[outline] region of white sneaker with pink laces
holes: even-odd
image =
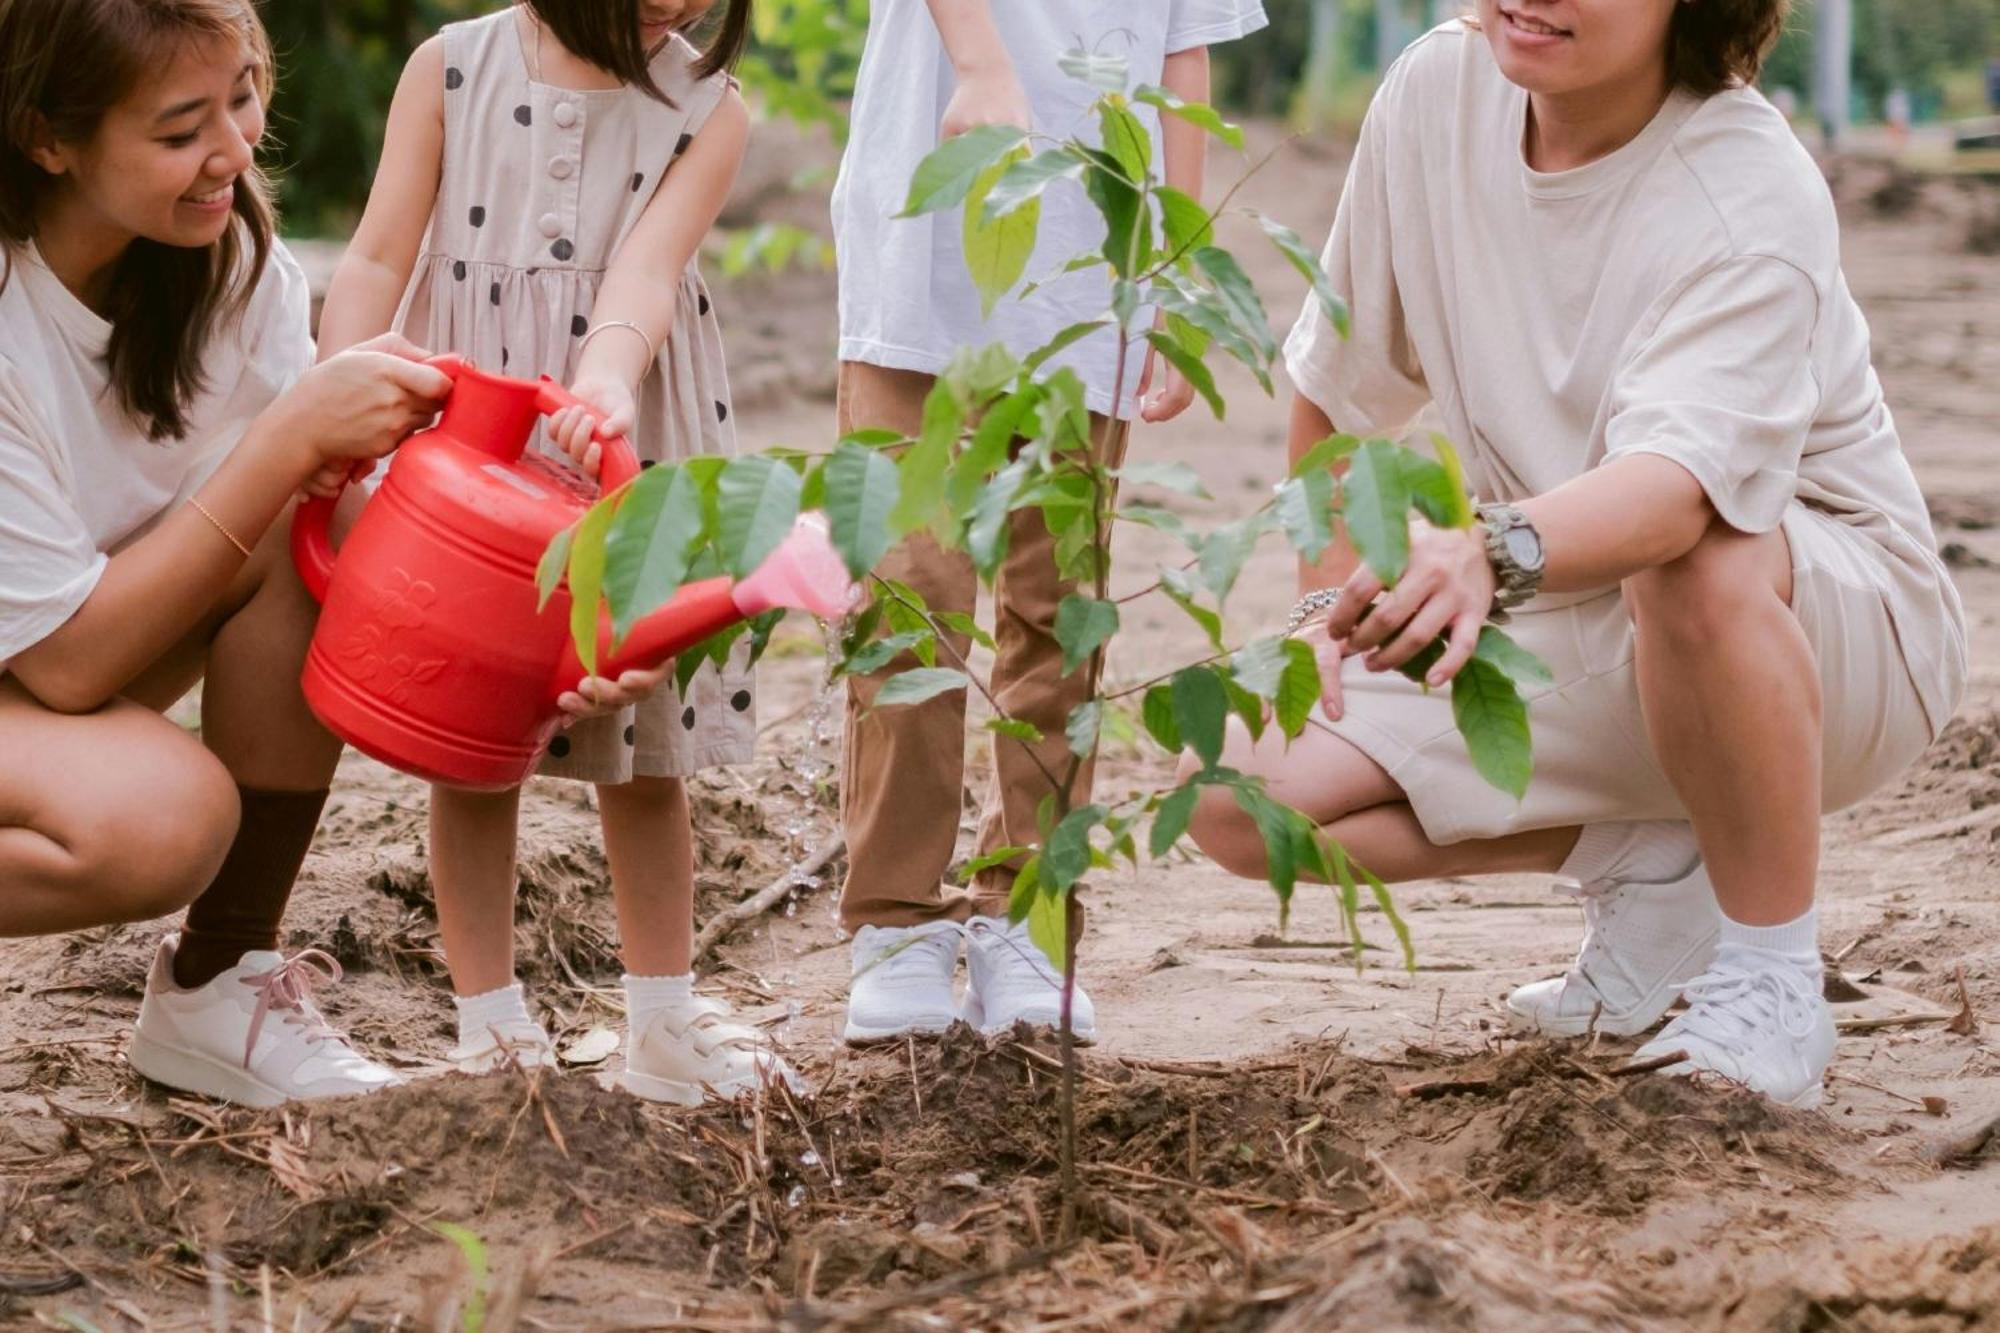
[[[362,1056],[326,1020],[311,999],[313,984],[321,978],[338,981],[342,972],[336,960],[314,948],[287,957],[273,951],[248,951],[236,965],[200,987],[182,988],[173,982],[172,967],[179,936],[167,935],[156,954],[127,1058],[132,1068],[147,1079],[180,1090],[254,1107],[274,1107],[286,1102],[371,1093],[403,1081],[395,1072]]]

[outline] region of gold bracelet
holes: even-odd
[[[187,502],[219,532],[247,559],[252,557],[252,550],[226,526],[196,498],[190,497]]]
[[[658,353],[652,338],[634,322],[620,320],[596,325],[588,329],[579,344],[579,353],[599,333],[613,329],[626,329],[640,337],[647,347],[649,364],[657,359]]]

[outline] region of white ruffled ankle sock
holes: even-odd
[[[517,981],[510,985],[469,997],[453,997],[458,1017],[459,1039],[461,1046],[471,1045],[488,1034],[491,1029],[517,1023],[526,1024],[534,1021],[527,1008],[524,987]]]
[[[686,1006],[692,998],[693,977],[690,973],[677,976],[652,977],[625,975],[623,981],[627,999],[628,1027],[633,1033],[641,1030],[652,1015],[666,1009]]]
[[[1585,883],[1668,883],[1690,874],[1701,855],[1690,824],[1684,821],[1625,821],[1586,825],[1558,874]]]

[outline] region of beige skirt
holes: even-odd
[[[1343,673],[1345,717],[1327,725],[1378,763],[1402,787],[1429,840],[1440,845],[1534,829],[1637,819],[1686,819],[1687,813],[1658,762],[1644,725],[1634,665],[1635,628],[1616,589],[1586,601],[1518,614],[1507,632],[1550,666],[1555,684],[1528,695],[1535,773],[1521,802],[1491,786],[1477,772],[1452,717],[1449,689],[1427,693],[1397,673],[1370,673],[1351,657]],[[1823,801],[1828,811],[1853,804],[1898,776],[1934,738],[1937,727],[1924,709],[1883,597],[1877,560],[1843,524],[1795,503],[1783,522],[1794,566],[1793,608],[1814,650],[1823,700]]]

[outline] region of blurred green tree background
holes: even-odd
[[[280,60],[281,82],[272,122],[287,228],[295,234],[341,235],[351,229],[371,182],[387,108],[408,51],[447,22],[494,10],[502,0],[261,0]],[[1352,128],[1366,108],[1382,57],[1461,7],[1453,0],[1266,0],[1270,28],[1216,51],[1216,100],[1241,113],[1291,118],[1302,126]],[[1984,71],[1990,58],[2000,57],[2000,0],[1854,0],[1856,118],[1875,120],[1890,89],[1908,91],[1920,117],[1975,115],[1985,111]],[[867,20],[868,0],[757,0],[755,42],[740,74],[761,112],[825,126],[839,138]],[[1767,74],[1766,85],[1792,87],[1803,100],[1809,81],[1813,0],[1801,0]],[[1040,0],[994,0],[1008,5]]]

